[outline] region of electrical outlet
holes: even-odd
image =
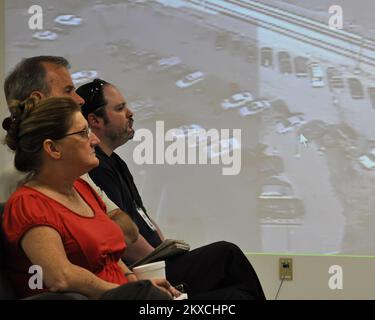
[[[293,263],[292,258],[280,258],[279,261],[279,276],[280,280],[284,280],[291,281],[293,278]]]

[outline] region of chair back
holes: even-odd
[[[5,269],[5,259],[4,240],[4,236],[2,228],[2,221],[5,205],[5,203],[0,203],[0,300],[8,300],[15,299],[15,296],[14,291],[7,277]]]

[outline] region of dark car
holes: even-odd
[[[323,137],[326,133],[328,129],[328,124],[321,120],[312,120],[301,127],[298,132],[298,135],[302,134],[304,136],[309,140],[317,140]]]
[[[257,204],[257,213],[261,220],[261,224],[270,224],[293,225],[297,225],[301,224],[301,218],[303,218],[305,211],[303,203],[300,199],[296,198],[290,198],[281,199],[276,198],[272,199],[260,199]]]
[[[329,67],[328,66],[327,71],[328,84],[331,91],[334,89],[340,89],[344,88],[344,82],[342,78],[342,74],[337,68],[333,67]]]
[[[294,196],[292,186],[287,182],[274,177],[272,177],[265,183],[261,187],[257,202],[257,212],[262,224],[277,224],[296,225],[301,224],[301,219],[304,215],[305,211],[302,201]]]
[[[280,99],[273,101],[272,102],[272,107],[274,114],[275,117],[284,117],[290,115],[291,113],[285,101]]]
[[[339,124],[329,125],[325,134],[320,140],[321,145],[327,148],[338,148],[346,152],[346,154],[351,155],[355,154],[357,147],[356,147],[358,143],[359,139],[359,134],[351,127],[344,123]]]
[[[261,65],[267,67],[271,67],[273,64],[273,52],[272,48],[268,47],[262,47],[261,50]]]
[[[348,84],[350,92],[350,93],[353,99],[363,99],[364,97],[364,92],[362,84],[359,79],[355,78],[348,78]]]
[[[359,134],[352,128],[346,124],[328,124],[320,120],[313,120],[302,126],[298,132],[298,135],[302,134],[310,141],[315,141],[320,147],[332,149],[339,149],[345,152],[345,154],[353,156],[356,152],[356,146],[359,140]]]
[[[227,32],[221,31],[216,35],[215,42],[215,49],[217,50],[221,50],[225,48],[229,42],[230,40],[230,34]]]
[[[291,74],[292,72],[292,66],[290,57],[289,53],[285,51],[282,51],[278,53],[278,57],[279,67],[280,73],[285,74]]]
[[[254,45],[250,45],[247,47],[247,51],[246,56],[248,62],[257,62],[258,56],[258,48]]]
[[[294,58],[294,65],[295,73],[297,77],[306,77],[309,75],[308,62],[309,61],[308,58],[298,56]]]
[[[368,92],[370,100],[374,109],[375,109],[375,89],[374,87],[370,87],[369,89],[368,87]]]
[[[257,157],[258,161],[256,165],[258,177],[263,178],[267,178],[274,175],[280,174],[285,170],[284,165],[283,159],[279,156],[273,155],[268,155],[264,154]]]

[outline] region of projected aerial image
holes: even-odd
[[[371,15],[375,8],[374,1],[335,1],[336,9],[330,12],[331,1],[241,0],[69,1],[47,0],[40,3],[43,10],[43,30],[30,30],[28,9],[33,1],[6,1],[6,67],[9,72],[22,57],[45,54],[65,56],[70,62],[72,77],[77,87],[99,76],[120,88],[134,114],[134,129],[148,129],[156,135],[156,121],[163,121],[164,131],[175,129],[174,140],[186,140],[186,153],[206,142],[208,164],[137,164],[133,154],[140,141],[131,141],[116,151],[128,164],[149,214],[156,220],[169,238],[183,239],[195,247],[219,240],[233,241],[246,252],[374,255],[375,205],[373,194],[375,178],[375,24]],[[198,140],[193,144],[187,142],[192,133],[210,129],[241,129],[241,135],[218,139]],[[240,149],[241,167],[238,174],[224,175],[222,169],[229,166],[217,160],[226,155],[233,155]]]

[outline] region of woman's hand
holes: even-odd
[[[138,281],[138,279],[136,275],[132,273],[131,273],[127,275],[126,274],[126,278],[127,278],[129,282],[133,282]]]
[[[181,292],[179,291],[170,284],[167,280],[162,278],[157,278],[159,279],[149,279],[152,283],[155,286],[161,290],[166,293],[172,298],[179,297],[181,294]]]

